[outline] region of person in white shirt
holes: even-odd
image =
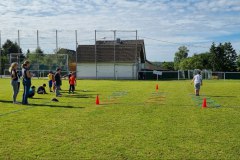
[[[195,94],[197,96],[199,96],[200,88],[201,85],[203,84],[202,81],[201,71],[200,70],[196,72],[198,73],[193,77],[192,82],[194,82]]]

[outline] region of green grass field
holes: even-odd
[[[12,92],[9,79],[0,79],[0,159],[239,159],[240,155],[240,81],[222,80],[214,80],[204,81],[201,91],[202,96],[196,98],[193,94],[193,85],[188,81],[131,81],[79,80],[76,86],[77,90],[75,95],[68,95],[68,81],[64,79],[62,88],[63,97],[58,98],[60,102],[52,102],[53,93],[45,95],[36,95],[33,99],[29,99],[30,106],[25,106],[17,104],[13,105],[11,100]],[[207,98],[208,108],[202,109],[201,104],[203,98]],[[33,80],[33,85],[38,86],[48,80]],[[100,105],[95,105],[96,95],[99,94],[100,101]],[[22,95],[22,89],[18,96],[18,101],[21,101]],[[154,90],[157,83],[159,86],[159,91]]]

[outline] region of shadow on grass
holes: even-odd
[[[227,95],[217,96],[211,95],[213,96],[210,95],[209,97],[229,97],[236,98],[238,96],[229,96]]]
[[[95,97],[91,94],[69,94],[63,97],[72,98],[93,98]]]
[[[86,107],[76,107],[68,105],[68,106],[61,105],[57,105],[45,104],[31,104],[28,106],[39,107],[46,107],[57,108],[61,108],[76,109],[82,109]],[[58,103],[60,102],[55,102]]]
[[[67,106],[61,105],[55,104],[57,105],[47,104],[35,104],[23,105],[20,103],[21,104],[17,104],[15,105],[26,106],[32,107],[30,106],[37,107],[50,107],[54,108],[54,107],[58,108],[62,108],[75,109],[82,109],[86,107],[76,107],[68,105]],[[4,100],[0,100],[0,102],[5,103],[12,103],[10,104],[14,103],[12,101]],[[55,102],[58,103],[60,102]]]
[[[31,99],[45,99],[43,98],[38,98],[32,97],[34,98],[28,98]]]
[[[81,94],[83,91],[84,93],[88,93],[88,92],[91,93],[92,92],[92,93],[97,91],[91,91],[91,90],[77,90],[77,91],[75,91],[75,94]],[[69,90],[63,90],[63,91],[60,91],[61,93],[69,93]],[[81,93],[80,93],[81,92]]]
[[[0,102],[5,103],[13,103],[13,101],[5,100],[0,100]]]
[[[80,90],[78,91],[85,92],[95,92],[97,91],[87,90]]]

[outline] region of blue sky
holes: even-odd
[[[28,49],[32,50],[36,48],[36,30],[39,30],[40,46],[44,51],[50,53],[55,49],[55,30],[59,30],[58,37],[59,47],[75,49],[75,30],[78,30],[78,44],[94,44],[94,30],[138,30],[138,38],[145,40],[147,59],[151,61],[172,61],[175,53],[180,45],[186,45],[190,51],[190,55],[197,53],[208,51],[212,42],[218,43],[222,42],[231,42],[237,53],[240,53],[240,0],[0,0],[0,18],[1,42],[4,43],[7,38],[17,42],[17,30],[20,30],[20,44],[24,52]],[[135,32],[118,32],[117,37],[124,39],[135,39]],[[109,32],[98,32],[97,39],[102,39],[105,37],[108,39],[113,39],[113,33]]]

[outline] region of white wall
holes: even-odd
[[[92,79],[96,78],[96,65],[94,64],[89,64],[83,63],[85,64],[77,64],[77,78],[87,78]]]
[[[114,64],[112,63],[98,63],[97,66],[97,75],[98,79],[137,79],[136,75],[136,67],[134,64],[128,63],[119,63],[115,65],[115,78],[114,75]],[[83,79],[96,79],[96,67],[95,63],[79,63],[77,66],[77,77]]]
[[[136,76],[136,66],[133,64],[117,64],[116,67],[116,79],[137,79]]]

